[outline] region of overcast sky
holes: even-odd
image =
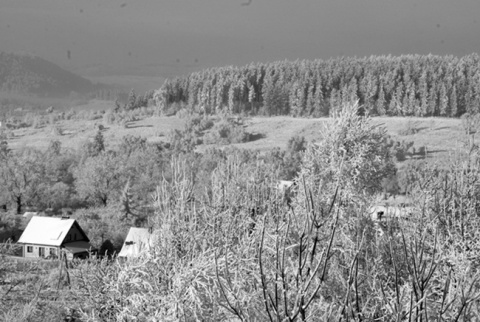
[[[186,70],[213,66],[234,65],[288,59],[326,59],[339,56],[364,56],[386,54],[398,55],[407,53],[464,55],[480,51],[480,0],[253,0],[250,5],[242,5],[243,0],[0,0],[0,51],[27,51],[82,74],[114,74],[149,75],[182,73]]]

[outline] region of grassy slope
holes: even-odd
[[[399,140],[414,141],[415,147],[426,146],[431,156],[442,156],[463,146],[464,137],[462,131],[461,121],[457,119],[437,118],[416,118],[385,117],[372,119],[374,123],[384,125],[387,129],[388,133]],[[306,119],[281,116],[277,117],[255,117],[248,119],[245,123],[247,131],[257,135],[257,139],[251,142],[234,145],[240,148],[266,150],[276,147],[285,148],[289,139],[295,135],[303,135],[309,140],[316,140],[320,139],[318,129],[326,119]],[[51,140],[60,140],[65,147],[76,148],[85,140],[93,138],[97,130],[99,124],[103,124],[103,120],[73,120],[57,122],[64,134],[60,136],[53,133],[52,127],[48,125],[42,128],[36,129],[32,127],[13,130],[15,136],[9,140],[10,147],[17,149],[23,147],[30,147],[45,148]],[[128,134],[146,137],[150,142],[167,140],[168,132],[173,129],[182,129],[186,120],[175,117],[152,117],[133,122],[126,128],[120,125],[105,125],[104,135],[108,146],[115,146],[122,137]],[[76,110],[85,110],[106,109],[111,107],[111,102],[97,102],[77,107]],[[415,125],[419,132],[413,135],[402,136],[398,135],[401,130],[407,128],[408,123]],[[205,149],[205,145],[199,149]]]

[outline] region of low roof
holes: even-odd
[[[18,242],[18,243],[31,244],[36,244],[52,246],[61,246],[68,232],[69,232],[73,225],[76,225],[79,230],[85,237],[88,241],[87,237],[75,219],[52,217],[33,216],[29,222]]]
[[[68,251],[74,254],[82,253],[87,252],[93,250],[91,245],[89,242],[85,241],[75,241],[77,242],[72,242],[66,243],[63,245]]]
[[[294,181],[284,180],[278,180],[276,187],[277,189],[281,190],[285,190],[291,188],[292,186],[296,186],[298,184]]]
[[[152,233],[151,229],[143,228],[139,228],[131,227],[120,252],[118,255],[120,257],[138,257],[142,251],[147,251],[153,246],[154,240],[154,233]]]
[[[370,218],[375,221],[386,219],[399,218],[397,219],[406,218],[410,218],[415,211],[415,207],[408,207],[386,206],[378,205],[370,208],[369,210]]]

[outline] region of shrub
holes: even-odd
[[[305,151],[307,146],[307,142],[304,136],[301,136],[297,135],[290,138],[287,144],[287,151],[291,152],[292,153],[299,152],[303,152]]]
[[[38,116],[32,113],[27,113],[23,118],[23,122],[21,122],[27,126],[33,126],[34,120]]]
[[[414,121],[410,119],[409,119],[406,124],[404,128],[398,131],[398,134],[402,136],[413,135],[419,132],[420,130],[419,122],[418,121]]]
[[[480,114],[477,113],[475,114],[466,113],[461,116],[461,123],[466,135],[470,135],[476,133],[480,127]]]
[[[103,113],[103,122],[108,125],[112,125],[114,124],[116,119],[115,114],[112,110],[108,110],[104,115]]]
[[[40,115],[36,115],[33,119],[32,121],[32,125],[34,129],[38,129],[42,127],[44,123],[43,119]]]
[[[251,135],[246,132],[240,120],[227,119],[223,119],[215,124],[211,130],[205,136],[203,141],[207,144],[218,144],[223,145],[237,143],[242,143],[250,141]]]
[[[171,104],[170,104],[162,110],[162,115],[169,116],[176,115],[180,118],[184,118],[185,117],[189,114],[189,110],[186,108],[184,103],[179,102],[175,102]]]
[[[408,142],[404,141],[398,141],[391,139],[389,140],[388,141],[387,146],[390,150],[391,156],[395,156],[396,160],[400,162],[404,161],[415,152],[413,147],[414,143],[413,141]],[[410,151],[412,149],[414,150]]]
[[[63,134],[63,130],[60,126],[56,125],[53,125],[52,128],[52,134],[56,136],[62,136]]]
[[[75,110],[71,109],[65,114],[65,119],[68,120],[74,119],[76,115],[76,114]]]
[[[192,114],[188,116],[185,125],[185,130],[183,131],[195,133],[195,135],[200,136],[202,131],[203,132],[213,127],[214,123],[214,121],[210,118],[211,117]]]
[[[57,119],[57,117],[53,114],[49,114],[48,117],[49,123],[50,125],[54,125],[56,123]]]
[[[89,120],[97,120],[102,118],[103,117],[102,113],[95,111],[91,111],[90,113],[86,113],[88,121]]]

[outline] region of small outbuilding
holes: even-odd
[[[126,238],[118,257],[129,258],[134,258],[139,257],[141,253],[150,251],[153,247],[156,240],[154,232],[151,228],[141,228],[131,227]]]
[[[371,207],[369,211],[369,215],[372,220],[376,222],[386,221],[394,219],[404,220],[408,220],[411,218],[414,211],[414,208],[410,206],[391,206],[377,205],[372,207]]]
[[[17,243],[22,245],[23,252],[23,257],[30,258],[58,258],[61,254],[65,254],[67,259],[80,258],[86,258],[93,249],[87,236],[76,220],[64,217],[53,217],[33,216]]]

